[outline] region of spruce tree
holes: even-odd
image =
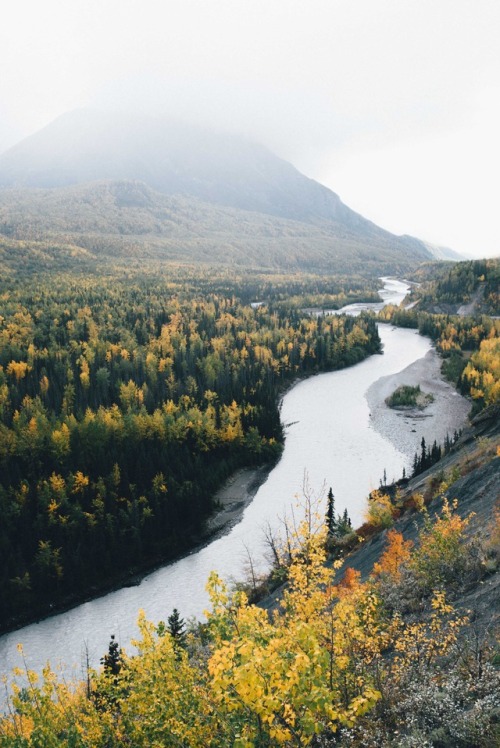
[[[428,465],[427,462],[427,455],[425,438],[423,437],[422,436],[421,445],[421,463],[420,467],[422,472],[426,469]]]
[[[326,523],[328,531],[329,536],[333,535],[337,527],[337,523],[335,517],[335,501],[332,489],[330,486],[327,497],[328,503],[326,517]]]
[[[109,644],[108,651],[101,659],[100,662],[103,666],[104,670],[114,675],[118,675],[121,669],[122,661],[122,653],[118,643],[115,639],[115,635],[111,635],[111,640]]]
[[[420,462],[417,451],[415,453],[413,463],[413,467],[412,476],[416,476],[420,471]]]
[[[173,638],[175,644],[179,646],[184,646],[186,633],[184,620],[180,616],[178,611],[175,607],[172,613],[167,620],[167,630]]]
[[[344,509],[344,513],[343,515],[342,522],[344,526],[346,532],[349,532],[352,528],[352,523],[347,511],[347,509]]]
[[[337,533],[340,535],[344,535],[349,534],[352,530],[352,523],[347,511],[347,509],[344,509],[343,515],[337,515]]]

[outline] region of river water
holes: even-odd
[[[243,578],[247,550],[257,559],[262,558],[265,550],[263,527],[267,521],[275,529],[302,491],[305,473],[313,491],[319,494],[322,486],[334,488],[337,512],[347,508],[354,526],[360,525],[369,491],[378,486],[385,468],[388,479],[401,477],[402,469],[409,467],[409,458],[372,428],[368,404],[365,395],[369,387],[380,378],[400,371],[426,354],[431,346],[430,341],[411,330],[379,325],[384,352],[345,370],[318,375],[298,383],[283,398],[281,417],[285,425],[286,439],[282,458],[259,489],[240,522],[226,535],[215,540],[202,549],[145,577],[139,585],[121,589],[0,638],[0,673],[8,673],[21,662],[15,645],[22,642],[28,665],[39,672],[48,659],[54,668],[64,662],[64,672],[81,676],[82,656],[85,649],[95,667],[106,650],[111,634],[115,634],[121,645],[130,650],[128,644],[137,634],[136,621],[139,608],[144,609],[150,621],[166,620],[175,606],[183,617],[202,617],[208,601],[205,586],[210,570],[216,570],[224,579]],[[385,280],[385,297],[398,304],[406,292],[407,286],[399,282]]]

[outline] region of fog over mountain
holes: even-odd
[[[219,204],[302,220],[326,219],[356,223],[360,218],[341,203],[337,195],[312,180],[307,179],[288,163],[276,157],[262,146],[230,135],[157,118],[77,110],[61,116],[50,125],[13,147],[0,157],[0,186],[59,187],[107,179],[130,179],[142,181],[152,188],[165,194],[187,194]]]
[[[306,176],[264,147],[236,136],[154,117],[77,110],[59,117],[53,123],[11,148],[0,157],[0,232],[21,239],[35,235],[55,238],[69,232],[73,240],[88,246],[88,232],[105,236],[139,236],[148,253],[153,245],[161,255],[161,245],[176,259],[199,259],[191,246],[193,239],[213,248],[215,261],[266,264],[283,267],[290,265],[331,271],[339,262],[373,263],[374,267],[409,266],[432,257],[433,249],[420,240],[392,235],[348,208],[334,192]]]

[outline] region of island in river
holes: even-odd
[[[436,350],[432,347],[424,356],[400,371],[380,378],[371,385],[365,394],[370,410],[370,426],[403,453],[409,462],[420,449],[422,437],[429,444],[447,433],[451,436],[465,424],[470,410],[470,401],[459,395],[453,385],[445,380],[441,372],[441,360]],[[245,508],[252,500],[260,484],[267,478],[268,468],[239,470],[216,495],[216,501],[222,507],[209,522],[210,531],[219,531],[227,525],[231,527],[242,517]],[[394,390],[404,385],[419,386],[434,397],[422,413],[417,410],[403,411],[392,409],[386,404],[386,400]]]

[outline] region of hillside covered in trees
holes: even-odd
[[[421,279],[421,285],[412,289],[412,300],[417,301],[420,309],[430,312],[439,313],[456,313],[475,316],[483,314],[500,316],[500,260],[493,258],[466,262],[423,265],[415,274],[416,278]]]

